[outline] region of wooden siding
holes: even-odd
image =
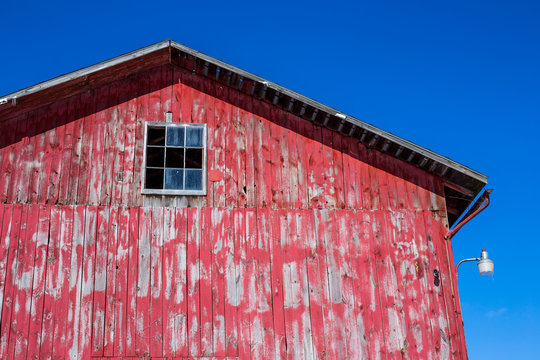
[[[458,325],[449,311],[443,292],[451,286],[444,275],[441,286],[434,286],[432,269],[448,270],[446,249],[442,247],[441,224],[432,211],[399,210],[395,211],[334,209],[172,208],[0,204],[1,317],[0,358],[72,358],[107,357],[124,358],[144,356],[159,358],[201,357],[331,359],[455,359],[461,356]]]
[[[321,127],[240,92],[171,65],[152,68],[40,108],[2,120],[0,138],[0,358],[175,358],[422,359],[466,359],[466,351],[455,286],[451,245],[442,238],[447,226],[442,179],[360,143],[357,139]],[[208,124],[207,196],[145,196],[140,192],[145,121],[165,121],[165,112],[172,112],[174,122]],[[441,284],[436,287],[432,272],[436,269],[441,273]]]
[[[445,210],[441,179],[405,163],[368,148],[355,139],[320,127],[232,89],[172,66],[162,66],[71,97],[67,99],[9,119],[0,119],[3,131],[0,135],[0,203],[23,203],[119,206],[189,206],[279,208],[396,209]],[[145,121],[165,122],[165,112],[172,112],[174,122],[206,123],[208,127],[208,171],[214,173],[214,180],[207,183],[208,195],[204,197],[141,196],[141,174]]]

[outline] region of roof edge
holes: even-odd
[[[51,79],[1,97],[0,98],[0,113],[9,106],[10,101],[16,107],[18,99],[88,76],[131,61],[135,61],[139,58],[169,49],[168,62],[186,68],[208,78],[213,77],[219,82],[282,108],[287,111],[338,132],[359,138],[360,142],[371,148],[375,148],[400,160],[416,166],[443,179],[453,189],[465,195],[466,207],[463,202],[455,208],[459,213],[463,212],[487,183],[487,176],[451,159],[354,117],[346,114],[278,84],[224,62],[172,40],[165,40],[101,62]],[[251,89],[246,89],[245,83],[251,83]],[[283,102],[289,105],[283,107]]]
[[[448,158],[400,137],[354,117],[343,113],[335,109],[280,85],[272,82],[222,61],[214,58],[177,42],[171,40],[170,45],[176,49],[201,59],[201,60],[210,62],[222,68],[233,72],[241,76],[264,84],[268,87],[297,100],[307,104],[338,117],[343,118],[348,122],[356,126],[374,133],[382,137],[414,151],[417,153],[429,158],[458,171],[466,173],[474,179],[487,184],[487,176],[466,166]]]
[[[61,75],[6,95],[0,97],[0,107],[9,102],[17,99],[55,86],[79,77],[86,76],[99,71],[151,53],[171,46],[171,40],[165,40],[130,52],[98,63],[66,74]]]

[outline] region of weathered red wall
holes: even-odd
[[[327,130],[231,89],[173,67],[158,68],[67,99],[8,119],[0,119],[3,129],[0,140],[0,202],[15,203],[32,203],[140,206],[146,204],[188,206],[295,208],[320,208],[445,210],[441,183],[435,176],[364,146],[355,139]],[[208,123],[208,169],[222,172],[221,180],[207,183],[208,197],[143,197],[140,190],[145,121],[163,121],[166,111],[172,111],[174,121]]]
[[[462,327],[455,298],[451,246],[442,239],[446,224],[441,180],[361,144],[357,140],[327,130],[254,99],[172,66],[163,66],[47,106],[1,120],[0,149],[0,212],[0,268],[1,290],[0,358],[31,358],[35,354],[75,354],[118,357],[148,355],[155,357],[220,356],[266,358],[273,354],[299,358],[406,358],[413,359],[466,358]],[[217,181],[208,182],[206,197],[170,197],[142,196],[141,189],[144,121],[163,121],[166,111],[172,111],[174,121],[208,123],[208,170],[223,174]],[[434,285],[433,269],[441,272],[441,286]]]

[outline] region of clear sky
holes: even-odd
[[[460,162],[489,176],[489,187],[494,188],[491,206],[453,238],[455,260],[478,256],[482,247],[486,247],[495,263],[495,276],[480,277],[473,262],[460,267],[459,288],[470,359],[540,359],[537,343],[540,338],[540,287],[536,270],[539,264],[540,236],[537,230],[538,218],[540,162],[537,156],[540,113],[540,1],[438,1],[331,1],[199,2],[76,1],[63,2],[53,1],[2,2],[0,16],[0,96],[54,77],[169,38],[292,89]]]

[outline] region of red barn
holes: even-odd
[[[467,358],[451,245],[443,236],[485,186],[487,177],[449,159],[259,77],[169,40],[18,91],[0,99],[0,359],[183,358],[271,359],[463,359]]]

